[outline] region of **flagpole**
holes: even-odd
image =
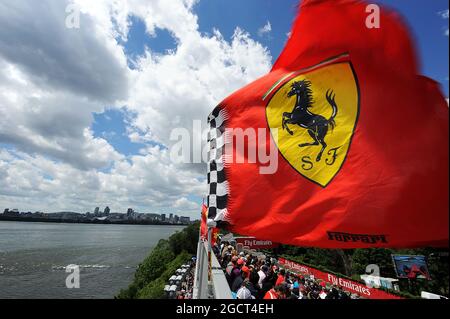
[[[211,282],[212,272],[212,253],[211,255],[212,249],[212,230],[214,230],[210,227],[208,227],[208,281]]]

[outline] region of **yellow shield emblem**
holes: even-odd
[[[341,168],[348,152],[359,114],[359,91],[356,76],[350,62],[339,62],[300,74],[295,74],[276,90],[268,102],[266,109],[266,117],[273,136],[277,135],[276,144],[283,157],[288,161],[295,170],[308,179],[324,187],[328,185]]]

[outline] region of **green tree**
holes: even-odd
[[[171,276],[175,273],[177,269],[189,259],[191,255],[186,252],[182,252],[172,261],[166,265],[166,269],[163,274],[156,279],[150,282],[137,293],[136,297],[142,299],[155,299],[162,298],[164,294],[164,288],[168,281]]]
[[[176,256],[183,251],[188,252],[192,254],[196,254],[197,246],[199,235],[199,228],[200,226],[198,222],[197,223],[190,225],[181,231],[174,234],[169,238],[169,242],[171,250]]]
[[[355,249],[352,258],[353,261],[352,266],[352,273],[361,275],[366,273],[366,267],[371,264],[374,264],[378,266],[380,271],[379,275],[382,277],[386,277],[395,278],[396,274],[394,269],[391,254],[394,252],[390,249],[378,248],[370,248],[368,249]]]

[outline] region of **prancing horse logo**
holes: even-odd
[[[296,124],[303,128],[307,129],[308,134],[312,137],[313,141],[312,143],[305,143],[299,144],[299,147],[322,145],[322,147],[316,158],[316,162],[320,161],[323,153],[327,146],[325,139],[329,129],[333,130],[336,124],[334,120],[338,112],[338,108],[335,99],[335,95],[332,90],[327,91],[326,95],[326,99],[332,108],[332,115],[328,120],[323,116],[312,113],[309,109],[312,107],[313,101],[311,86],[311,82],[307,80],[292,82],[291,88],[286,97],[296,96],[296,102],[292,111],[293,112],[284,112],[282,118],[282,128],[287,130],[291,136],[293,133],[289,128],[288,124]]]
[[[282,156],[300,175],[325,188],[338,173],[343,165],[350,147],[357,123],[359,111],[359,92],[357,78],[348,56],[344,55],[318,64],[280,77],[264,96],[263,100],[269,98],[266,107],[266,118],[273,138]]]

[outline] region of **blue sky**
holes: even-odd
[[[269,49],[273,63],[282,50],[296,14],[298,0],[248,0],[244,1],[232,0],[227,1],[217,0],[202,0],[194,6],[194,11],[198,16],[198,22],[201,32],[211,34],[215,28],[219,30],[226,40],[230,40],[237,26],[246,31],[256,40]],[[423,73],[441,83],[444,94],[448,97],[449,89],[448,70],[449,42],[444,30],[448,30],[448,19],[442,17],[448,6],[448,0],[380,0],[375,2],[393,8],[404,16],[416,41]],[[154,36],[149,36],[146,31],[144,22],[133,16],[127,42],[123,44],[128,57],[130,61],[143,54],[147,46],[153,53],[163,54],[170,50],[176,50],[176,41],[167,30],[157,28]],[[95,115],[93,130],[96,136],[103,137],[120,152],[125,155],[137,154],[143,144],[132,143],[126,133],[126,120],[123,113],[116,110],[109,110],[104,113]],[[271,31],[262,34],[258,31],[270,22]]]
[[[171,36],[170,32],[164,29],[157,29],[154,35],[150,35],[146,33],[146,29],[145,22],[137,17],[133,16],[129,19],[132,27],[130,28],[126,42],[121,42],[125,49],[125,52],[132,61],[145,52],[145,47],[150,48],[153,52],[162,54],[170,50],[176,50],[176,40]],[[130,67],[134,67],[131,64]]]

